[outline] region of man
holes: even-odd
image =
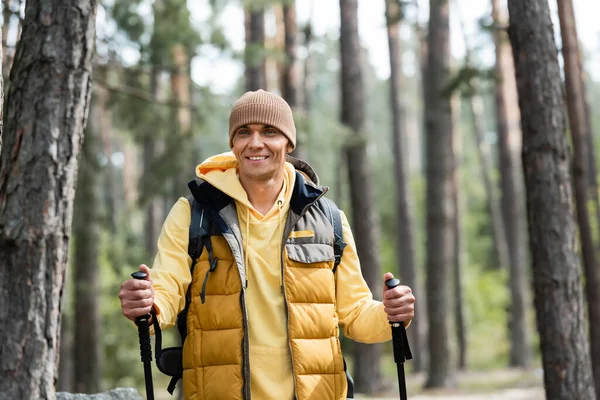
[[[296,132],[290,107],[280,96],[261,90],[244,94],[234,105],[229,118],[229,142],[232,152],[211,157],[196,168],[196,173],[217,211],[222,233],[211,237],[212,251],[204,250],[190,277],[191,260],[187,252],[190,221],[190,202],[183,197],[175,204],[167,217],[158,241],[158,250],[152,271],[142,264],[139,269],[149,275],[146,280],[128,280],[121,285],[120,297],[123,314],[132,320],[153,310],[163,330],[173,325],[179,312],[183,309],[189,284],[192,297],[187,320],[187,335],[183,349],[183,384],[185,399],[305,399],[332,400],[345,399],[347,387],[340,345],[338,324],[347,337],[367,344],[391,340],[390,321],[402,321],[408,324],[414,315],[414,296],[406,285],[385,291],[384,281],[393,277],[389,272],[384,275],[383,303],[375,300],[362,277],[351,229],[342,212],[343,238],[347,244],[337,270],[333,271],[334,259],[332,225],[317,205],[317,200],[327,190],[317,185],[316,175],[306,164],[287,156],[296,145]]]

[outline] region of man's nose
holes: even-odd
[[[258,131],[253,131],[251,135],[250,141],[250,145],[253,147],[262,147],[263,143],[261,133]]]

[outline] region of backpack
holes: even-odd
[[[191,221],[189,235],[188,253],[192,260],[190,270],[192,277],[196,261],[206,247],[210,266],[203,283],[201,293],[201,302],[205,301],[205,289],[208,276],[216,267],[216,258],[214,261],[212,255],[211,233],[218,233],[219,229],[213,221],[216,210],[207,203],[201,203],[195,200],[193,196],[188,196],[191,210]],[[153,320],[155,332],[155,351],[156,363],[160,372],[172,377],[167,388],[168,392],[172,395],[177,383],[182,377],[183,370],[182,363],[182,347],[173,347],[162,349],[162,334],[156,316]],[[332,225],[334,233],[334,265],[333,269],[334,275],[340,262],[346,244],[343,240],[342,223],[339,209],[334,202],[324,197],[320,197],[317,201],[317,206],[326,216]],[[191,295],[188,287],[185,307],[178,315],[176,324],[180,335],[182,345],[187,335],[187,315],[191,299]],[[354,389],[353,380],[346,368],[346,363],[344,358],[344,369],[347,379],[347,398],[354,398]],[[188,184],[193,193],[200,185],[194,180]]]

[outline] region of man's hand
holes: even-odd
[[[139,271],[146,273],[146,278],[142,280],[132,278],[126,281],[121,285],[121,289],[119,293],[119,297],[121,304],[123,314],[130,320],[135,321],[136,317],[142,316],[150,313],[154,302],[154,291],[152,281],[150,277],[150,270],[146,265],[142,264],[139,268]]]
[[[410,287],[402,285],[400,285],[389,290],[385,284],[387,280],[394,278],[393,274],[388,272],[383,276],[383,299],[384,309],[387,314],[388,320],[392,322],[404,322],[412,320],[414,317],[414,308],[415,298]]]

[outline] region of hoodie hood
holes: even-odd
[[[205,175],[211,172],[216,171],[224,172],[230,169],[239,167],[233,152],[229,151],[208,158],[196,167],[196,175],[198,178],[205,179]],[[308,163],[292,156],[288,154],[286,157],[286,162],[290,164],[306,178],[318,186],[319,184],[319,179],[316,173]]]
[[[238,163],[233,153],[231,151],[213,156],[207,159],[196,167],[196,173],[197,177],[207,182],[230,197],[242,204],[249,209],[255,211],[248,198],[247,194],[239,181],[238,172]],[[304,179],[311,182],[316,188],[318,184],[318,177],[312,168],[305,162],[288,155],[284,166],[285,170],[284,189],[280,195],[281,200],[288,204],[295,186],[296,176],[296,172],[300,173]]]

